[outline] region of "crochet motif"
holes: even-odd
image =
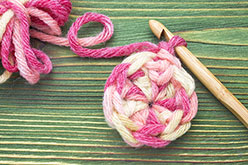
[[[190,121],[196,116],[198,103],[196,93],[194,92],[195,86],[194,81],[190,75],[182,68],[179,60],[164,49],[161,49],[158,53],[148,52],[144,52],[136,53],[126,58],[120,65],[116,66],[106,83],[103,104],[105,117],[108,124],[119,132],[125,142],[134,147],[139,147],[145,145],[154,147],[155,148],[167,146],[172,141],[183,135],[190,127]]]
[[[34,84],[38,82],[41,74],[48,74],[52,69],[52,64],[48,56],[39,50],[30,47],[30,36],[44,41],[63,46],[70,46],[73,52],[82,57],[101,58],[109,58],[123,56],[128,56],[120,65],[116,66],[106,83],[103,104],[105,117],[107,122],[111,127],[116,129],[127,143],[134,147],[139,147],[145,145],[154,147],[154,148],[166,146],[172,141],[184,134],[190,127],[190,122],[196,114],[197,110],[197,97],[194,91],[195,87],[194,81],[190,75],[181,67],[181,63],[174,55],[174,47],[182,45],[186,46],[186,42],[182,38],[175,36],[171,39],[169,43],[161,42],[158,45],[148,42],[135,43],[128,45],[110,48],[94,49],[84,48],[104,42],[111,38],[113,31],[113,25],[109,18],[101,14],[93,13],[86,13],[75,21],[68,32],[67,38],[59,37],[61,34],[60,26],[63,26],[67,20],[71,10],[71,2],[68,0],[0,0],[0,45],[2,65],[6,70],[0,77],[0,83],[5,82],[11,75],[11,73],[19,71],[21,76],[25,78],[30,84]],[[95,37],[77,38],[77,33],[81,26],[91,21],[100,22],[104,27],[103,31]],[[31,25],[34,29],[29,29]]]

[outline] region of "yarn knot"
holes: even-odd
[[[175,53],[175,47],[179,46],[183,46],[187,47],[187,44],[185,40],[179,36],[174,36],[168,41],[170,42],[161,41],[158,45],[159,47],[164,49],[168,51],[170,54],[174,55]]]

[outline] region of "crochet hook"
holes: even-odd
[[[185,47],[183,46],[176,46],[175,50],[177,54],[180,59],[193,73],[216,98],[228,109],[248,128],[248,111],[244,105],[221,83],[200,61]],[[149,23],[151,30],[159,40],[163,34],[166,39],[168,41],[174,36],[164,25],[159,22],[154,20],[150,20]]]

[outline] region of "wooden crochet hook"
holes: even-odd
[[[248,111],[245,107],[217,78],[198,60],[186,47],[182,46],[176,46],[175,50],[178,56],[181,60],[205,86],[219,101],[237,117],[248,129]],[[168,41],[174,36],[164,25],[159,22],[154,20],[150,20],[149,25],[152,31],[159,40],[163,34],[167,41]]]

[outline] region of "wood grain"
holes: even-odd
[[[231,163],[248,164],[248,131],[230,112],[215,99],[195,77],[197,94],[199,99],[199,111],[196,117],[192,122],[192,126],[188,133],[164,149],[153,149],[146,147],[139,149],[134,149],[127,146],[115,130],[110,129],[105,122],[101,106],[104,86],[106,79],[115,65],[120,63],[123,58],[103,59],[97,59],[81,58],[74,54],[67,48],[52,45],[35,40],[31,40],[34,46],[41,49],[51,57],[54,67],[52,74],[43,76],[40,82],[36,85],[31,86],[16,74],[6,83],[0,86],[0,164],[112,164],[177,163]],[[152,1],[148,0],[72,0],[73,8],[69,21],[63,29],[64,36],[74,20],[86,12],[98,12],[110,16],[115,26],[115,33],[111,40],[94,48],[118,46],[135,42],[148,41],[155,43],[159,42],[149,29],[148,19],[156,19],[162,23],[174,33],[179,34],[187,40],[189,50],[200,59],[203,64],[248,108],[248,53],[247,39],[248,5],[247,0],[218,0],[214,1],[208,0],[156,0]],[[102,26],[97,23],[90,23],[81,28],[78,37],[93,36],[102,31]]]

